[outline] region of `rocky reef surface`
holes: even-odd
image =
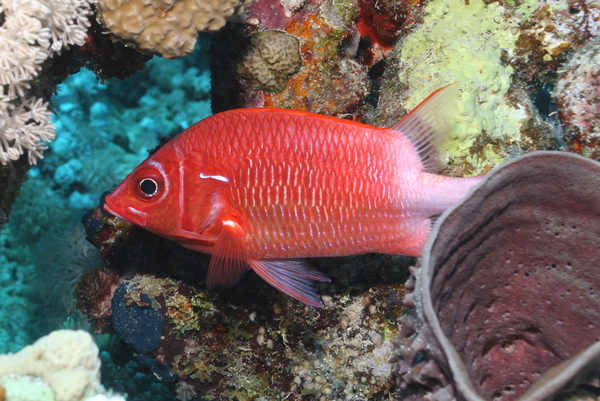
[[[597,314],[598,271],[589,264],[598,259],[593,191],[597,166],[578,157],[528,156],[499,169],[453,213],[480,199],[496,199],[491,215],[478,208],[459,219],[463,226],[450,226],[448,214],[437,222],[435,242],[486,234],[499,243],[478,253],[464,241],[464,256],[438,256],[453,273],[429,287],[423,273],[433,260],[381,255],[309,260],[333,281],[316,285],[326,307],[317,310],[284,296],[250,273],[231,289],[207,290],[204,281],[209,259],[100,212],[100,199],[158,145],[211,113],[242,107],[281,107],[325,114],[384,127],[391,126],[433,91],[454,82],[460,87],[455,129],[441,147],[443,175],[466,176],[487,173],[518,156],[542,149],[575,153],[597,161],[600,8],[595,0],[532,0],[499,2],[475,0],[255,0],[251,2],[129,1],[83,1],[30,0],[1,2],[0,12],[0,82],[4,95],[0,97],[0,194],[0,223],[7,223],[0,238],[1,352],[15,352],[58,327],[84,327],[98,334],[103,384],[134,399],[309,400],[469,399],[582,399],[598,397]],[[513,275],[480,266],[494,255],[504,265],[522,264]],[[514,211],[524,217],[497,227]],[[422,294],[439,290],[431,302]],[[506,188],[493,186],[505,176]],[[570,385],[577,390],[559,396]]]

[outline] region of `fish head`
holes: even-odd
[[[176,150],[172,147],[163,146],[160,150],[137,166],[114,191],[105,197],[103,208],[107,213],[120,217],[136,225],[160,235],[168,234],[176,229],[179,213],[180,179],[180,170]]]

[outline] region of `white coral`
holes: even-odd
[[[43,152],[47,147],[46,143],[55,137],[55,128],[50,119],[50,113],[47,103],[29,93],[31,81],[37,77],[45,60],[71,45],[83,45],[89,23],[87,17],[90,13],[90,5],[88,0],[0,0],[0,47],[0,163],[6,164],[17,159],[27,151],[29,163],[34,164],[43,156]]]

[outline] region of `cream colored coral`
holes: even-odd
[[[55,128],[51,121],[47,103],[29,94],[30,84],[37,76],[45,60],[70,45],[80,45],[84,43],[89,22],[87,16],[91,11],[87,0],[0,0],[0,77],[0,163],[6,164],[19,158],[22,154],[27,153],[30,164],[35,164],[47,147],[46,143],[55,137]]]
[[[251,36],[249,49],[238,66],[238,73],[245,78],[251,88],[257,90],[263,90],[269,92],[281,92],[286,88],[289,76],[298,72],[302,64],[302,59],[300,53],[299,41],[296,37],[279,31],[270,30],[256,33]]]
[[[115,35],[126,42],[132,42],[142,50],[157,54],[166,58],[175,58],[184,56],[192,52],[195,46],[198,32],[210,32],[217,31],[225,25],[226,19],[240,14],[244,9],[250,5],[251,0],[158,0],[154,1],[142,0],[97,0],[100,21]]]
[[[38,377],[48,384],[54,393],[55,401],[79,401],[96,394],[101,390],[99,370],[100,366],[99,351],[90,334],[84,331],[58,330],[42,338],[33,344],[24,348],[16,354],[0,355],[0,376],[15,375]]]

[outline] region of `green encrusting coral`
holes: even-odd
[[[515,43],[519,35],[519,26],[537,6],[537,1],[527,0],[516,9],[496,3],[487,4],[480,0],[467,1],[461,0],[433,0],[424,10],[423,24],[396,46],[389,60],[389,67],[380,102],[380,110],[385,110],[386,105],[397,101],[398,93],[403,93],[404,107],[410,110],[435,90],[456,81],[463,92],[458,109],[457,126],[445,145],[445,149],[450,156],[464,155],[483,132],[493,139],[509,141],[520,139],[520,130],[530,117],[529,112],[523,104],[512,104],[505,98],[511,87],[514,70],[507,62],[515,49]],[[487,150],[485,156],[487,162],[499,163],[503,161],[503,156]]]

